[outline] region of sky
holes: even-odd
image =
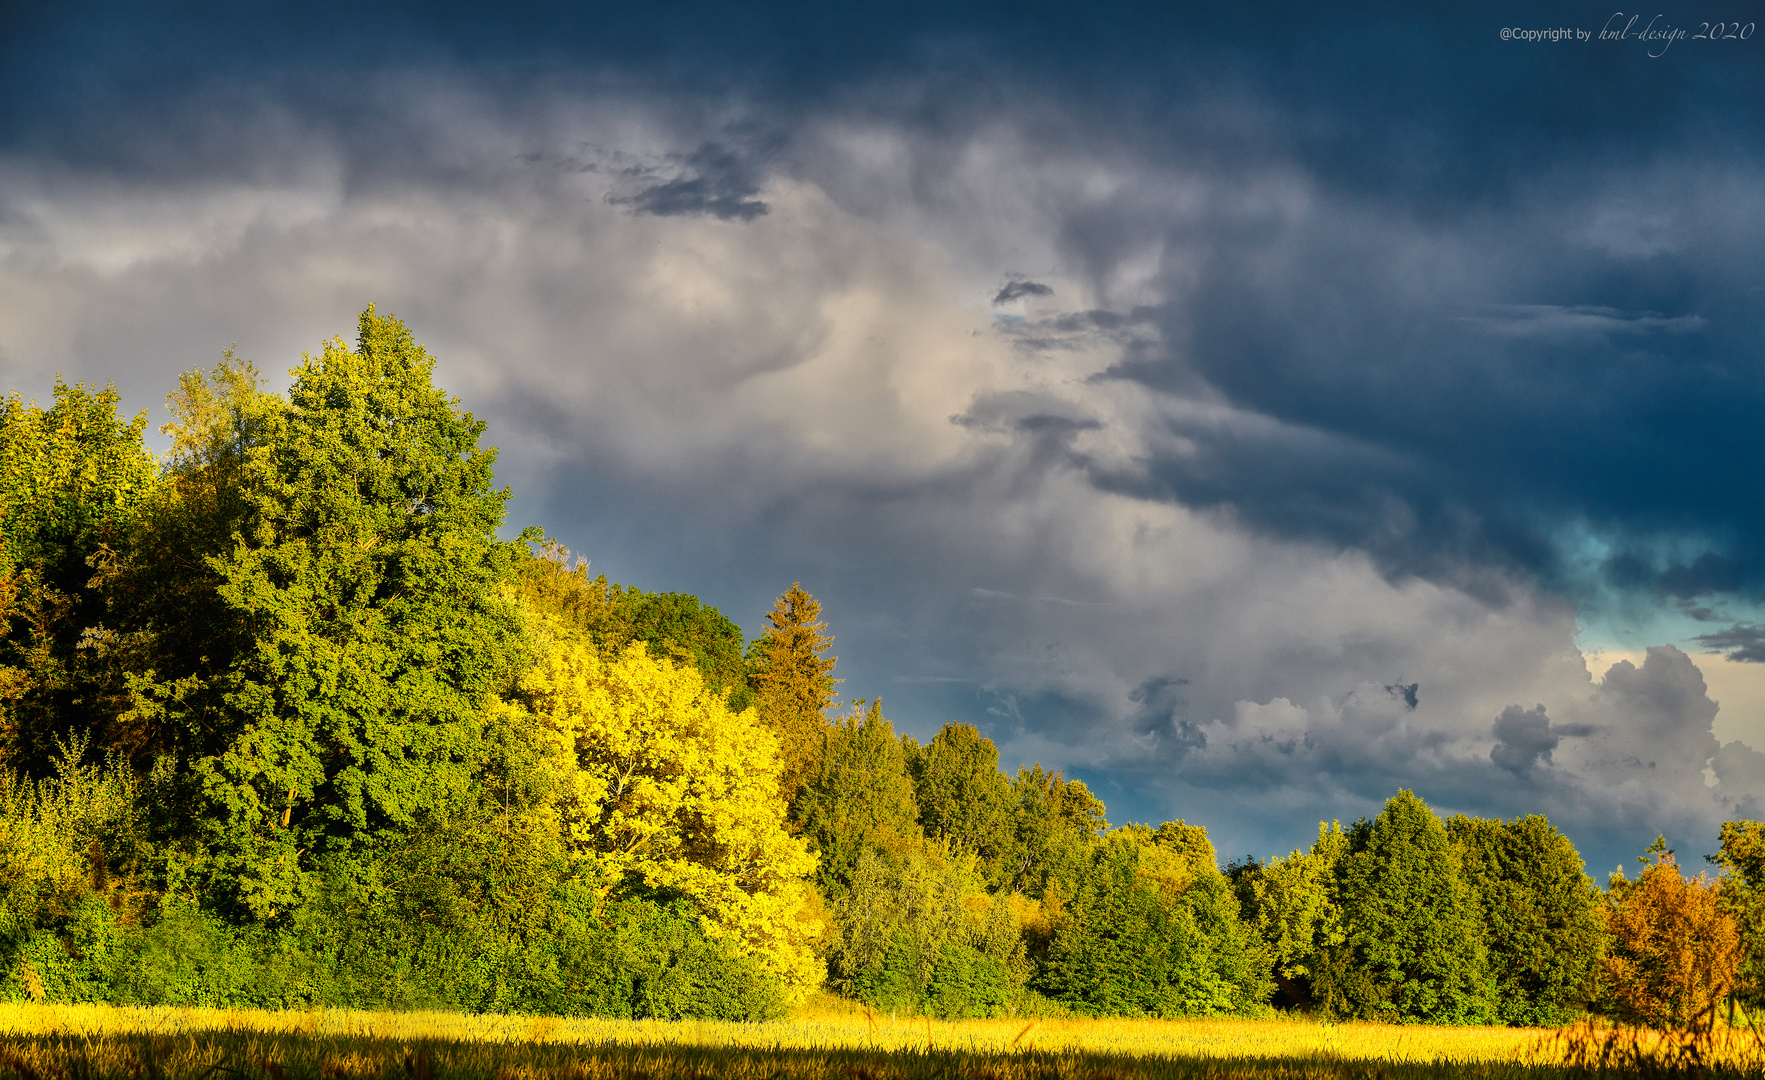
[[[1006,770],[1037,761],[1087,781],[1121,821],[1200,822],[1226,857],[1279,855],[1411,788],[1443,814],[1549,815],[1602,879],[1661,835],[1699,868],[1723,820],[1765,814],[1765,514],[1757,424],[1765,394],[1765,46],[1753,31],[1757,0],[1634,12],[1575,3],[1418,5],[920,4],[109,4],[68,1],[0,5],[0,387],[46,401],[56,378],[112,383],[156,425],[177,376],[236,348],[283,388],[287,370],[372,304],[403,318],[437,359],[437,380],[486,424],[512,497],[509,530],[539,524],[617,582],[697,595],[757,635],[774,597],[798,581],[824,604],[846,697],[880,700],[896,728],[927,739],[946,723],[972,723],[997,743]]]

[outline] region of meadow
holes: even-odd
[[[786,1020],[763,1023],[627,1021],[428,1012],[282,1011],[18,1004],[0,1005],[0,1074],[30,1080],[114,1077],[132,1080],[340,1080],[351,1077],[511,1080],[528,1077],[613,1078],[707,1077],[868,1080],[966,1077],[1008,1080],[1051,1078],[1263,1077],[1280,1080],[1569,1077],[1588,1074],[1566,1062],[1558,1033],[1533,1029],[1327,1024],[1298,1019],[1157,1021],[1068,1019],[945,1021],[883,1016],[825,1000]],[[1729,1055],[1713,1075],[1760,1075],[1757,1055]]]

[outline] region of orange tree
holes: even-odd
[[[1685,878],[1662,840],[1650,849],[1656,858],[1633,883],[1615,876],[1604,912],[1611,941],[1601,969],[1606,1008],[1619,1020],[1657,1028],[1685,1028],[1733,990],[1740,958],[1739,937],[1734,921],[1722,908],[1716,883],[1703,876]]]

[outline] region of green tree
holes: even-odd
[[[1489,1010],[1484,938],[1475,896],[1443,824],[1421,800],[1405,789],[1391,798],[1373,822],[1360,821],[1348,833],[1349,851],[1335,863],[1335,891],[1345,930],[1345,943],[1325,951],[1312,978],[1314,1000],[1336,1015],[1401,1022],[1472,1023],[1485,1021]]]
[[[1066,781],[1063,773],[1047,772],[1039,763],[1021,769],[1010,782],[1011,828],[1007,843],[994,865],[995,883],[1006,890],[1019,892],[1036,899],[1043,899],[1052,883],[1062,895],[1072,896],[1072,885],[1083,874],[1090,861],[1092,847],[1108,827],[1105,805],[1093,796],[1081,780]]]
[[[1297,851],[1246,871],[1236,885],[1242,909],[1269,949],[1277,982],[1294,1003],[1310,1003],[1312,979],[1323,960],[1346,941],[1336,894],[1336,866],[1350,844],[1339,822],[1319,823],[1319,836],[1309,851]]]
[[[913,776],[920,825],[928,838],[961,845],[977,853],[986,865],[995,863],[1011,842],[1012,808],[1010,784],[998,769],[998,748],[969,724],[947,724],[924,749],[910,754],[909,766]]]
[[[1018,997],[1029,970],[1010,897],[988,897],[972,851],[911,850],[890,859],[869,848],[859,858],[850,885],[833,904],[838,930],[831,944],[830,982],[835,988],[877,1008],[951,1018],[994,1015]]]
[[[1570,841],[1541,816],[1520,817],[1507,822],[1458,816],[1449,819],[1445,826],[1459,853],[1467,879],[1479,898],[1489,970],[1495,985],[1497,1017],[1505,1023],[1522,1026],[1558,1026],[1572,1021],[1595,996],[1597,975],[1606,940],[1600,911],[1602,897]]]
[[[1715,860],[1725,873],[1720,892],[1723,908],[1736,923],[1742,957],[1739,968],[1737,994],[1749,1004],[1757,1005],[1765,1001],[1765,823],[1742,820],[1724,823],[1720,835],[1720,848]]]
[[[478,447],[483,426],[432,383],[433,362],[401,322],[364,311],[354,352],[335,339],[296,369],[286,407],[264,417],[260,445],[247,455],[242,471],[247,508],[229,549],[208,562],[220,579],[217,592],[244,643],[215,677],[220,705],[210,725],[192,714],[193,767],[214,886],[263,919],[296,905],[308,869],[377,835],[409,829],[469,796],[482,748],[483,706],[513,681],[520,629],[513,607],[497,597],[497,584],[509,571],[515,551],[495,538],[508,492],[491,487],[495,450]],[[163,698],[183,700],[191,695],[174,687]]]
[[[902,748],[877,701],[861,714],[861,699],[827,737],[827,746],[816,775],[804,789],[799,806],[804,833],[811,838],[820,857],[819,880],[824,893],[837,900],[850,885],[857,866],[867,851],[893,858],[923,847],[924,841]]]
[[[253,474],[270,451],[266,438],[286,402],[262,391],[256,367],[228,351],[211,372],[188,371],[165,403],[173,419],[159,430],[171,440],[162,481],[143,504],[127,551],[106,553],[99,561],[97,577],[115,629],[104,641],[104,651],[122,671],[129,696],[110,740],[144,771],[162,756],[175,755],[190,760],[222,752],[226,746],[225,674],[236,658],[251,648],[251,628],[221,595],[220,561],[233,550],[235,535],[247,527],[259,486]],[[194,794],[186,774],[182,803]],[[187,813],[170,815],[183,823]]]
[[[16,392],[0,399],[0,760],[42,777],[51,769],[58,739],[82,732],[104,741],[121,699],[99,656],[107,634],[104,605],[94,577],[93,561],[128,544],[141,506],[157,486],[157,467],[142,442],[145,412],[126,422],[117,415],[118,394],[113,386],[95,393],[79,382],[70,387],[58,379],[50,409],[24,402]]]
[[[1204,859],[1184,830],[1167,830],[1163,838],[1145,826],[1129,826],[1112,832],[1094,851],[1091,865],[1058,923],[1033,985],[1049,996],[1085,1015],[1148,1015],[1165,1017],[1254,1013],[1264,1006],[1273,990],[1266,951],[1252,929],[1242,922],[1231,886],[1213,864],[1210,845]]]
[[[834,687],[840,680],[831,677],[837,658],[824,655],[833,641],[820,617],[820,604],[796,582],[777,601],[761,637],[752,644],[749,657],[750,679],[760,717],[778,734],[785,766],[781,786],[794,806],[799,791],[815,776],[828,733],[827,709],[834,703]]]

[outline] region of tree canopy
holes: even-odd
[[[745,642],[742,627],[696,595],[616,583],[535,527],[508,537],[485,426],[434,382],[435,362],[401,321],[368,308],[351,345],[334,338],[294,368],[286,394],[266,392],[254,365],[232,354],[177,383],[161,456],[144,447],[145,414],[124,418],[117,393],[58,381],[51,406],[0,399],[0,999],[276,1007],[410,1007],[745,1020],[775,1017],[822,984],[878,1009],[955,1018],[1018,1011],[1088,1015],[1266,1015],[1272,1003],[1330,1017],[1441,1023],[1561,1024],[1596,1009],[1620,1021],[1683,1027],[1730,993],[1755,1004],[1765,996],[1765,825],[1734,821],[1723,827],[1719,878],[1684,878],[1662,839],[1638,880],[1593,884],[1568,838],[1542,817],[1440,820],[1416,794],[1400,790],[1373,820],[1321,824],[1309,850],[1221,863],[1201,817],[1115,827],[1087,784],[1041,762],[1002,761],[982,713],[943,722],[924,745],[863,698],[835,718],[835,661],[820,601],[793,582]]]

